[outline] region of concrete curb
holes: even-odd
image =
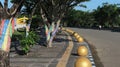
[[[85,42],[86,42],[88,47],[89,47],[90,53],[88,57],[89,57],[90,61],[92,61],[93,65],[92,63],[93,67],[104,67],[102,63],[103,62],[101,62],[96,50],[95,46],[92,45],[88,40],[84,38]],[[99,61],[99,65],[98,63]]]

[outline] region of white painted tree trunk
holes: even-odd
[[[58,31],[61,20],[60,18],[57,22],[56,26],[53,32],[50,33],[52,33],[50,37],[50,40],[48,42],[48,47],[52,47],[52,43],[55,36],[56,36],[56,32]]]

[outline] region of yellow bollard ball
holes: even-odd
[[[81,36],[79,35],[75,36],[75,38],[77,39]]]
[[[75,37],[79,34],[75,32],[73,34],[74,38]]]
[[[88,55],[88,51],[87,47],[82,45],[83,46],[79,46],[77,50],[78,55],[81,56],[87,56]]]
[[[67,33],[69,30],[70,29],[66,29]]]
[[[69,32],[69,29],[66,29],[66,32]]]
[[[75,67],[92,67],[92,65],[88,58],[84,57],[80,57],[76,60],[75,65]]]
[[[80,36],[77,40],[79,41],[77,42],[84,42],[84,39],[81,37]]]
[[[69,29],[68,29],[66,29],[67,32],[71,34],[75,33],[71,30]]]
[[[71,30],[68,32],[71,34],[75,33]]]
[[[63,31],[65,31],[65,28],[62,28]]]
[[[72,31],[68,29],[68,32]]]

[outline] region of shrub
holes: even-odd
[[[36,44],[39,39],[37,34],[34,32],[33,31],[29,32],[29,34],[26,38],[24,34],[23,35],[21,41],[20,39],[20,44],[21,46],[23,51],[25,51],[25,53],[28,53],[31,47]]]

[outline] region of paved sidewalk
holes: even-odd
[[[29,55],[23,55],[25,56],[20,55],[22,56],[16,54],[13,52],[10,53],[10,60],[11,64],[10,62],[11,67],[56,67],[56,65],[61,57],[65,50],[68,45],[68,43],[67,36],[63,33],[59,34],[58,33],[57,37],[56,37],[54,42],[53,43],[53,47],[52,48],[48,48],[42,45],[43,46],[39,45],[35,45],[30,51],[31,52],[27,54]]]
[[[86,42],[78,43],[76,39],[72,36],[66,34],[63,32],[59,34],[58,33],[54,41],[53,42],[53,46],[52,48],[48,48],[43,45],[42,43],[38,45],[36,45],[32,48],[28,54],[29,55],[18,55],[14,53],[16,52],[12,52],[11,51],[10,56],[11,67],[57,67],[55,66],[60,67],[74,67],[75,62],[76,60],[79,56],[77,54],[77,49],[80,45],[84,45],[88,47],[87,45],[89,45]],[[93,57],[92,56],[90,51],[88,57],[92,64],[92,67],[96,67],[94,63]],[[14,49],[10,50],[13,51],[14,51]],[[72,37],[72,40],[71,38]]]

